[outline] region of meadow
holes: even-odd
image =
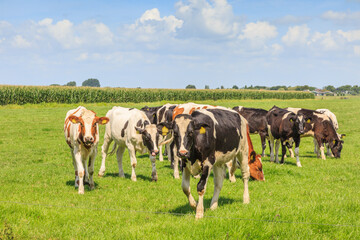
[[[340,128],[338,132],[347,134],[340,159],[327,157],[327,160],[318,159],[313,152],[313,139],[303,138],[300,145],[300,158],[303,168],[297,168],[294,158],[286,158],[284,165],[269,163],[269,148],[266,149],[267,156],[263,158],[263,166],[266,182],[249,181],[250,205],[241,204],[243,187],[240,170],[236,172],[237,183],[225,181],[220,196],[218,209],[211,211],[209,207],[213,191],[213,177],[209,178],[204,204],[205,212],[203,219],[195,220],[195,213],[189,205],[181,187],[181,180],[172,178],[172,170],[168,161],[156,162],[159,178],[158,182],[151,182],[151,165],[148,156],[138,154],[137,183],[130,180],[131,168],[128,154],[124,153],[124,170],[127,178],[119,178],[116,156],[109,156],[107,163],[107,170],[104,177],[95,177],[96,188],[92,191],[86,186],[84,195],[79,195],[74,187],[74,172],[69,148],[65,142],[63,131],[64,118],[67,111],[80,104],[59,104],[55,103],[0,106],[1,125],[0,132],[0,238],[31,239],[360,239],[360,197],[359,193],[360,179],[359,143],[360,125],[356,122],[360,117],[360,97],[349,98],[327,97],[328,98],[280,100],[275,99],[259,100],[235,100],[201,101],[197,102],[230,107],[240,105],[268,109],[275,105],[282,107],[327,108],[337,115]],[[140,103],[83,103],[82,105],[97,112],[97,116],[103,116],[115,105],[129,107],[157,106],[167,102],[144,102]],[[260,139],[258,135],[251,135],[256,152],[261,152]],[[197,199],[196,187],[198,179],[191,179],[192,194]],[[101,152],[95,160],[95,174],[100,169]],[[103,140],[104,126],[100,126],[100,135],[99,152]]]

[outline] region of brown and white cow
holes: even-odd
[[[296,163],[298,167],[302,167],[299,159],[299,155],[300,135],[304,133],[304,128],[305,120],[302,114],[296,114],[290,111],[274,106],[268,111],[267,118],[270,143],[270,161],[273,162],[274,160],[274,140],[276,140],[276,144],[275,149],[276,154],[275,159],[276,163],[279,163],[278,152],[280,141],[282,146],[282,156],[281,163],[284,163],[284,158],[286,154],[286,142],[292,139],[295,141],[295,147]]]
[[[156,156],[159,152],[158,148],[159,134],[155,124],[151,124],[148,118],[144,112],[133,108],[113,107],[106,115],[110,120],[110,124],[107,125],[104,137],[104,142],[102,146],[102,163],[99,172],[99,176],[103,176],[105,172],[105,163],[109,147],[112,141],[115,141],[111,154],[116,150],[119,172],[119,177],[125,177],[122,164],[122,158],[126,147],[127,148],[130,156],[132,170],[131,179],[136,182],[135,168],[137,164],[136,153],[137,151],[142,153],[149,152],[152,168],[152,180],[157,181],[158,177],[155,164]]]
[[[206,188],[208,178],[212,169],[214,174],[214,194],[211,202],[210,209],[213,210],[217,208],[219,195],[225,175],[226,163],[232,161],[232,165],[231,172],[233,177],[236,167],[236,157],[240,162],[244,185],[243,202],[249,204],[249,200],[248,182],[250,175],[248,163],[249,148],[247,138],[247,124],[246,120],[233,110],[225,109],[215,109],[203,109],[193,111],[191,115],[187,114],[181,114],[177,115],[172,123],[162,127],[166,132],[168,127],[173,130],[175,143],[177,148],[176,155],[182,158],[183,171],[182,182],[182,187],[183,191],[187,197],[191,207],[196,208],[196,218],[202,218],[204,214],[204,209],[203,200]],[[190,174],[197,175],[201,172],[201,177],[197,186],[197,190],[199,197],[197,204],[190,192]]]
[[[307,137],[311,136],[315,139],[320,149],[321,154],[321,158],[325,160],[326,158],[324,152],[324,148],[323,144],[329,144],[331,151],[335,158],[339,158],[341,153],[343,141],[342,142],[341,137],[337,134],[334,126],[330,118],[325,114],[313,110],[301,108],[286,108],[294,113],[303,115],[306,121],[305,126],[305,130],[301,137]],[[319,153],[316,154],[320,157]]]
[[[262,147],[262,156],[265,157],[266,139],[268,139],[268,126],[266,118],[268,111],[263,109],[253,108],[248,108],[241,106],[237,106],[232,109],[236,111],[241,115],[248,121],[250,133],[254,134],[258,133],[260,135]]]
[[[316,109],[315,111],[319,112],[328,116],[331,121],[333,125],[335,130],[338,131],[339,127],[339,126],[336,115],[329,110],[327,109]],[[320,150],[317,142],[314,137],[314,154],[315,152],[318,156],[319,154],[319,150]],[[330,147],[328,143],[326,143],[327,153],[328,156],[334,156],[331,152]],[[342,139],[346,136],[345,134],[341,134],[337,133],[338,137],[341,139]]]
[[[78,187],[78,194],[84,194],[84,177],[89,183],[91,191],[95,187],[93,179],[94,163],[97,152],[97,147],[99,139],[99,129],[98,124],[105,124],[109,122],[108,117],[97,117],[95,112],[86,109],[85,107],[79,106],[78,108],[68,111],[65,118],[64,131],[66,141],[69,146],[70,147],[75,171],[75,187]],[[87,159],[89,160],[87,165]]]

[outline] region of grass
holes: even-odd
[[[337,114],[341,133],[347,134],[341,159],[328,158],[325,160],[317,159],[313,151],[312,138],[303,138],[300,147],[300,158],[303,168],[297,168],[295,159],[287,158],[282,166],[269,162],[268,156],[263,159],[263,164],[266,182],[251,181],[249,185],[251,203],[247,205],[242,204],[242,195],[243,187],[239,169],[236,173],[237,183],[225,182],[220,195],[219,208],[214,211],[208,210],[213,192],[213,178],[210,176],[205,197],[205,218],[197,221],[181,188],[181,180],[173,179],[169,161],[157,162],[159,181],[151,183],[151,165],[148,156],[138,154],[137,183],[130,180],[131,169],[128,154],[124,153],[124,162],[125,180],[116,176],[118,171],[115,156],[108,157],[106,174],[104,178],[95,177],[96,189],[92,191],[86,186],[85,195],[80,196],[74,188],[74,175],[70,152],[63,136],[63,121],[67,111],[78,106],[71,104],[8,105],[0,107],[2,119],[0,130],[0,239],[12,238],[21,239],[35,238],[42,239],[206,239],[359,239],[360,235],[359,158],[359,137],[360,127],[357,121],[360,117],[358,109],[360,98],[356,97],[347,99],[330,98],[306,100],[281,100],[207,101],[206,103],[231,107],[238,105],[268,109],[275,105],[282,107],[327,108]],[[165,103],[164,102],[115,104],[105,103],[83,105],[97,112],[98,116],[103,116],[114,105],[139,108],[145,105],[155,106]],[[256,151],[261,151],[259,135],[252,136]],[[191,185],[193,195],[197,200],[196,185],[198,180],[192,178]],[[100,167],[101,157],[99,153],[95,163],[96,173]],[[105,129],[101,125],[100,132],[102,139]],[[99,150],[103,140],[100,139]]]

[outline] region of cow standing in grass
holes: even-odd
[[[84,107],[80,106],[81,107],[68,111],[66,115],[64,127],[65,139],[71,150],[72,158],[75,171],[75,187],[78,187],[78,194],[84,194],[84,177],[86,182],[89,182],[91,191],[95,187],[93,179],[94,163],[97,152],[97,147],[99,139],[99,129],[98,124],[105,124],[109,122],[108,117],[97,117],[95,112],[88,110]],[[88,166],[87,163],[87,159],[89,159]]]
[[[172,128],[174,135],[174,140],[177,149],[176,154],[182,158],[183,171],[182,184],[183,191],[187,197],[191,207],[196,208],[196,218],[202,218],[204,213],[203,201],[208,178],[212,169],[214,174],[214,194],[211,202],[210,209],[213,210],[217,208],[219,195],[225,175],[226,163],[232,161],[231,175],[233,176],[236,169],[236,157],[239,161],[244,185],[243,203],[249,203],[248,181],[250,176],[248,161],[248,154],[249,148],[247,138],[247,121],[232,109],[212,109],[194,110],[191,115],[185,114],[180,114],[176,116],[172,124],[165,124],[161,129]],[[197,204],[190,192],[190,174],[197,175],[201,173],[201,177],[197,186],[197,190],[199,197]]]
[[[158,148],[159,134],[155,124],[151,124],[150,121],[144,112],[133,108],[113,107],[106,115],[110,120],[110,124],[107,125],[104,137],[104,142],[102,146],[102,164],[99,172],[99,176],[103,176],[105,172],[105,162],[111,142],[114,141],[115,143],[111,152],[112,154],[116,150],[119,172],[119,177],[125,177],[122,164],[122,159],[126,147],[128,149],[130,157],[132,169],[131,179],[136,182],[135,168],[137,164],[136,153],[137,151],[142,153],[149,152],[152,166],[152,180],[157,181],[158,177],[155,164],[156,156],[159,152]]]

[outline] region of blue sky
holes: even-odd
[[[0,5],[0,84],[35,85],[65,84],[70,81],[76,81],[78,86],[87,78],[98,78],[102,86],[156,88],[183,88],[188,84],[194,84],[198,89],[208,85],[212,88],[251,85],[283,85],[292,86],[305,84],[318,87],[329,85],[360,85],[360,0],[326,1],[296,1],[275,0],[271,1],[219,0],[192,0],[172,1],[168,0],[124,1],[45,1],[1,0]]]

